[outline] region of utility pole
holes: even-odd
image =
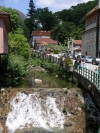
[[[73,56],[73,50],[74,52],[73,46],[74,40],[75,39],[71,38],[71,53]]]

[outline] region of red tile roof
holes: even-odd
[[[98,9],[98,5],[94,7],[91,11],[86,14],[86,16],[88,16],[97,11]]]
[[[57,41],[53,40],[49,38],[40,38],[36,40],[37,43],[41,43],[42,44],[44,42],[48,44],[57,44]]]
[[[74,44],[77,45],[81,45],[82,44],[82,40],[74,40]]]
[[[48,43],[44,41],[43,40],[41,44],[44,45],[48,45]]]
[[[34,31],[34,33],[33,31],[31,35],[34,36],[50,36],[50,31]]]
[[[9,14],[7,12],[0,10],[0,14]]]

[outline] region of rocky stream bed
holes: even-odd
[[[8,127],[6,126],[6,122],[8,114],[8,113],[12,111],[10,104],[10,103],[15,96],[20,92],[25,94],[26,95],[33,94],[36,92],[38,92],[38,98],[42,98],[42,103],[47,95],[48,95],[52,97],[56,98],[56,102],[58,107],[63,113],[65,117],[64,124],[63,123],[65,131],[64,133],[97,133],[98,125],[94,123],[96,122],[94,120],[90,121],[89,122],[88,115],[88,114],[86,110],[83,92],[80,88],[72,88],[68,90],[66,91],[66,89],[66,88],[30,88],[25,89],[19,88],[6,88],[5,90],[0,93],[0,133],[11,133],[9,132],[8,131]],[[97,116],[95,117],[98,117],[99,114],[98,109],[97,111],[95,107],[95,113]],[[22,133],[33,133],[31,132],[25,132],[25,131]],[[17,98],[16,101],[17,104],[19,102]],[[19,131],[15,131],[14,133],[19,133]],[[63,105],[62,102],[62,98],[63,100]],[[26,126],[27,128],[27,123]],[[65,90],[66,92],[65,94]],[[94,104],[93,105],[94,107]],[[30,126],[31,128],[31,125]]]
[[[28,82],[26,81],[28,80],[31,85],[31,87],[27,86],[28,87],[10,88],[12,87],[8,88],[1,89],[0,96],[0,133],[97,133],[98,127],[98,119],[100,115],[98,110],[92,100],[91,96],[85,91],[80,88],[73,87],[73,88],[68,89],[65,87],[61,87],[61,84],[62,85],[66,86],[66,82],[62,81],[56,77],[54,78],[55,77],[52,78],[49,74],[49,78],[44,76],[46,76],[46,74],[45,70],[39,67],[34,68],[36,69],[31,68],[33,69],[29,69],[29,74],[30,72],[28,79],[24,80],[24,84]],[[58,129],[62,124],[63,126],[63,130],[58,130],[54,131],[39,129],[39,131],[33,126],[36,123],[32,121],[31,123],[30,119],[32,120],[34,116],[34,114],[33,116],[34,111],[30,113],[28,106],[30,103],[35,106],[34,102],[41,102],[38,104],[36,103],[37,112],[38,111],[42,110],[44,117],[42,118],[46,121],[45,125],[49,127],[52,125],[52,122],[50,124],[50,120],[52,121],[52,119],[56,122],[53,124],[58,126]],[[9,129],[8,125],[13,127],[13,122],[15,127],[20,123],[19,121],[18,123],[17,116],[18,116],[20,121],[21,121],[23,117],[21,116],[22,115],[24,115],[24,120],[25,119],[27,119],[27,121],[21,130],[17,128],[13,132]],[[46,108],[46,99],[48,96],[54,100],[56,105],[58,109],[49,108],[49,118],[47,115],[49,104]],[[34,86],[34,78],[38,78],[42,79],[43,83],[36,84],[36,86]],[[39,71],[40,70],[44,71],[45,75],[43,74],[44,75],[39,74],[37,75],[33,73],[32,73],[34,69],[35,70]],[[14,106],[12,104],[12,100],[16,106],[19,110],[18,111],[15,107],[15,115],[13,111],[14,110]],[[23,110],[23,111],[20,117],[17,115],[20,113],[20,106]],[[22,101],[25,104],[21,104],[20,102],[21,97],[25,97]],[[36,113],[36,120],[38,120],[40,116],[38,118],[38,113]],[[58,114],[60,114],[62,118],[60,122],[60,118],[58,118]],[[26,107],[27,104],[27,106],[26,113],[23,108],[25,108]],[[24,122],[25,121],[23,121],[19,127],[21,127]],[[12,119],[8,118],[11,114]],[[42,105],[41,106],[38,110],[38,106]],[[32,96],[31,100],[28,98]],[[55,110],[59,112],[55,113]],[[27,103],[25,102],[29,99]],[[59,84],[57,86],[56,82],[57,83]],[[28,115],[30,116],[28,119]],[[33,125],[32,126],[32,122],[33,122]],[[12,120],[16,119],[15,120],[15,121]],[[64,122],[61,121],[65,120],[64,121]],[[34,77],[32,76],[35,75]]]

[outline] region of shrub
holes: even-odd
[[[78,92],[76,92],[75,96],[79,97],[78,96]]]
[[[4,74],[3,75],[3,70],[1,74],[2,76],[0,77],[3,77],[3,81],[5,82],[1,83],[1,86],[7,87],[5,86],[9,87],[7,86],[14,86],[20,83],[21,78],[25,75],[25,66],[24,68],[25,64],[24,59],[20,56],[16,55],[18,56],[12,54],[8,54],[10,55],[4,57],[3,59],[2,57],[2,62],[1,67],[3,64],[4,66],[6,61],[6,64],[5,69],[6,67],[5,71],[4,68],[1,69],[4,70]]]
[[[65,91],[66,95],[68,92],[67,88]]]
[[[64,60],[65,65],[66,67],[69,66],[73,66],[73,62],[70,57],[66,57]]]
[[[70,84],[66,87],[69,89],[73,86]]]
[[[85,104],[81,104],[81,108],[84,109],[85,109]]]
[[[67,110],[65,106],[62,110],[62,111],[64,114]]]

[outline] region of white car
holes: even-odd
[[[87,63],[92,63],[92,61],[93,57],[91,56],[86,56],[82,59]]]

